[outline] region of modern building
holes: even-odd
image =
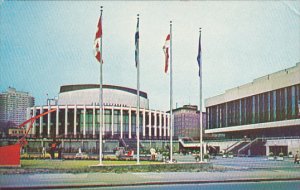
[[[28,107],[32,107],[34,104],[34,97],[33,97],[27,92],[16,91],[16,89],[11,87],[9,87],[6,92],[0,93],[0,121],[3,125],[8,122],[9,122],[13,125],[10,126],[17,126],[24,122],[26,118],[26,111]]]
[[[62,141],[64,146],[72,146],[70,141],[82,141],[83,145],[83,149],[97,149],[97,144],[99,140],[99,85],[93,84],[83,84],[81,85],[69,85],[61,86],[58,98],[57,105],[35,106],[27,109],[27,118],[41,114],[52,109],[56,109],[56,111],[39,118],[33,123],[33,127],[30,133],[30,137],[34,139],[56,139]],[[118,141],[122,142],[130,140],[135,141],[137,135],[136,116],[136,98],[137,90],[119,86],[107,85],[103,85],[103,98],[104,110],[103,133],[106,143],[110,141],[116,142],[108,148],[118,146]],[[145,141],[150,140],[156,140],[167,141],[169,138],[169,114],[164,111],[149,109],[149,102],[147,93],[140,91],[140,139]]]
[[[31,136],[42,137],[51,137],[98,138],[99,130],[99,85],[69,85],[61,87],[58,100],[58,105],[54,106],[39,106],[28,108],[28,117],[37,115],[51,109],[57,109],[56,113],[50,113],[36,121],[31,132]],[[121,138],[127,138],[131,139],[136,137],[136,90],[119,86],[103,85],[104,122],[103,133],[106,138],[118,139]],[[141,103],[140,110],[140,137],[147,139],[151,138],[160,139],[165,139],[168,135],[169,117],[166,112],[155,110],[149,110],[149,101],[146,92],[140,92],[140,99]]]
[[[200,137],[200,122],[199,124],[200,117],[200,113],[197,109],[197,105],[184,105],[184,106],[174,109],[173,108],[174,126],[174,136],[180,138],[184,138],[199,139]],[[202,122],[203,129],[205,129],[206,123],[206,116],[205,112],[202,112],[202,118],[203,124]]]
[[[248,153],[255,152],[249,148],[255,144],[261,144],[261,152],[257,154],[267,154],[271,151],[276,152],[280,151],[285,153],[289,151],[295,152],[300,149],[300,72],[300,62],[296,66],[271,74],[262,77],[254,80],[250,83],[227,90],[222,94],[205,100],[206,114],[207,124],[205,133],[209,134],[222,135],[227,139],[245,139],[249,138],[248,147],[246,142],[243,143],[244,146],[240,146],[240,152],[248,150]]]

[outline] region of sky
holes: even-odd
[[[94,56],[93,44],[100,12],[100,5],[104,6],[103,15],[103,76],[104,84],[118,85],[132,88],[136,88],[136,77],[134,36],[136,29],[137,14],[140,14],[140,89],[148,93],[150,109],[169,110],[169,87],[170,73],[164,74],[164,54],[162,49],[166,37],[170,30],[169,21],[173,22],[172,34],[173,38],[173,107],[189,104],[199,105],[199,83],[197,59],[199,32],[201,26],[202,51],[203,99],[222,94],[227,90],[251,82],[255,79],[296,65],[300,60],[300,1],[160,1],[87,1],[61,1],[0,1],[0,92],[6,91],[9,86],[13,87],[20,91],[27,91],[36,98],[36,105],[46,105],[47,94],[52,98],[58,95],[60,86],[71,84],[92,84],[99,83],[99,64]]]

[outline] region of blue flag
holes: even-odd
[[[201,68],[202,61],[202,57],[201,53],[202,55],[201,48],[201,31],[199,37],[198,53],[197,60],[199,68],[199,77],[201,77]]]
[[[139,48],[139,20],[138,18],[137,25],[135,36],[135,56],[136,68],[138,64],[138,60]]]

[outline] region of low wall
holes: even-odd
[[[210,163],[200,163],[194,162],[192,163],[171,163],[173,164],[167,163],[160,164],[140,165],[106,165],[100,166],[96,165],[94,166],[90,166],[91,171],[108,172],[158,172],[191,172],[208,171],[213,169],[213,165]]]

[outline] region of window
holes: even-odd
[[[273,116],[274,120],[272,121],[276,121],[276,115],[277,117],[276,109],[277,111],[276,101],[277,103],[276,96],[276,91],[273,91]]]
[[[295,86],[292,86],[291,91],[291,107],[292,111],[291,112],[292,118],[295,118],[296,112],[296,95],[295,91],[296,93]]]

